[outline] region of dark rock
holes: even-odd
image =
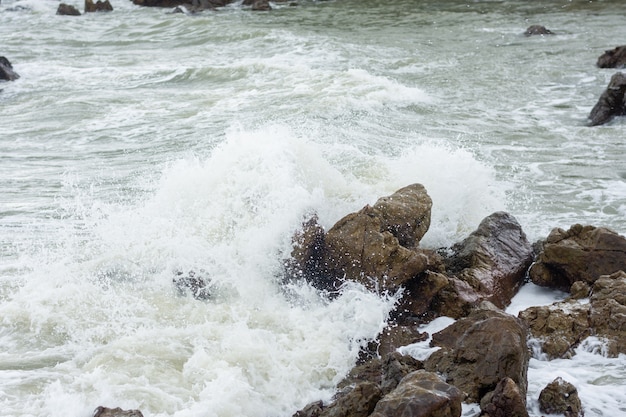
[[[506,307],[524,281],[527,270],[533,260],[533,249],[517,220],[508,213],[496,212],[483,220],[476,231],[462,242],[451,247],[453,254],[444,260],[449,283],[438,295],[434,308],[441,314],[456,318],[466,316],[472,308],[482,301],[489,301],[501,308]]]
[[[178,271],[173,279],[173,282],[180,295],[186,295],[190,293],[193,297],[199,300],[206,300],[211,298],[211,293],[210,280],[194,271],[189,271],[186,275],[182,271]]]
[[[256,11],[268,11],[272,10],[268,0],[256,0],[252,5],[252,6],[251,10]]]
[[[575,281],[584,281],[590,285],[602,275],[608,275],[620,270],[626,270],[626,238],[606,228],[598,228],[591,226],[583,226],[576,224],[566,231],[562,229],[553,229],[543,244],[543,248],[529,271],[531,280],[538,285],[568,291]]]
[[[0,56],[0,80],[13,81],[21,77],[13,70],[12,65],[8,59],[4,56]]]
[[[113,11],[113,8],[109,0],[105,0],[103,1],[99,0],[95,3],[91,0],[85,0],[85,13],[94,12],[101,12]]]
[[[460,417],[462,409],[462,394],[459,389],[442,381],[436,374],[422,370],[417,370],[405,376],[395,390],[388,394],[379,401],[370,417],[397,417],[401,416],[422,417]]]
[[[56,15],[61,15],[80,16],[81,14],[73,5],[69,5],[64,3],[60,3],[57,9]]]
[[[467,393],[467,402],[479,402],[482,397],[490,391],[494,391],[498,383],[504,378],[509,377],[519,386],[522,397],[525,397],[527,388],[527,369],[530,356],[527,344],[527,329],[523,321],[503,312],[494,310],[475,310],[468,317],[460,319],[445,329],[433,335],[431,345],[443,348],[433,353],[424,364],[426,370],[446,375],[446,381]]]
[[[560,414],[566,417],[583,417],[584,413],[577,390],[572,384],[558,377],[541,391],[539,398],[540,411],[550,414]]]
[[[93,417],[144,417],[140,410],[122,410],[120,407],[112,409],[106,407],[98,406],[94,412]]]
[[[528,27],[524,33],[525,36],[542,35],[550,35],[554,34],[553,32],[543,26],[539,25],[530,25],[532,26]]]
[[[626,45],[616,47],[612,50],[608,50],[598,58],[597,62],[597,66],[601,68],[622,68],[626,67]]]
[[[574,349],[588,336],[601,337],[605,341],[606,355],[614,358],[621,353],[626,354],[626,272],[620,271],[610,275],[602,276],[596,280],[592,287],[589,303],[581,303],[573,299],[557,303],[550,306],[532,307],[521,312],[518,316],[528,324],[531,336],[540,342],[542,351],[551,359],[555,358],[570,357],[574,355]]]
[[[503,378],[498,384],[493,392],[486,395],[481,401],[481,409],[483,412],[480,417],[528,417],[529,415],[527,410],[525,397],[523,397],[516,383],[510,378]]]
[[[426,340],[428,339],[428,334],[420,332],[415,325],[401,325],[393,324],[388,326],[378,335],[377,342],[377,352],[382,358],[395,351],[400,347]]]
[[[206,9],[213,9],[219,7],[223,7],[233,2],[233,0],[132,0],[135,5],[150,7],[173,8],[179,6],[184,6],[187,10],[196,11],[200,11]]]
[[[382,398],[382,392],[380,388],[377,384],[366,381],[358,384],[346,394],[341,396],[334,402],[322,411],[319,417],[367,417],[371,414],[379,400]]]
[[[595,126],[604,124],[610,121],[616,116],[621,116],[626,114],[626,75],[620,72],[613,75],[606,89],[601,95],[598,101],[591,111],[588,117],[589,121],[589,126]]]
[[[292,417],[319,417],[321,414],[324,408],[322,401],[317,401],[307,405],[303,409],[298,411],[294,413]]]

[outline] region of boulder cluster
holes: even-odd
[[[294,249],[285,264],[287,280],[304,280],[333,298],[347,281],[357,282],[370,291],[400,294],[400,301],[390,317],[388,326],[363,354],[358,364],[338,387],[338,392],[331,403],[314,402],[296,413],[293,417],[391,417],[403,415],[430,417],[461,416],[461,403],[479,403],[482,417],[526,417],[527,375],[531,343],[537,346],[547,358],[567,358],[575,354],[574,348],[590,335],[605,340],[605,355],[615,356],[626,351],[626,238],[606,228],[575,225],[568,230],[554,229],[545,240],[530,244],[516,219],[508,213],[498,212],[489,216],[463,241],[450,247],[436,250],[420,248],[419,243],[429,227],[432,202],[423,185],[414,184],[344,217],[326,232],[312,216],[294,236]],[[538,285],[571,292],[569,299],[544,307],[532,307],[513,316],[503,310],[527,279]],[[558,378],[542,391],[538,399],[542,412],[582,417],[583,409],[574,386]],[[430,346],[440,348],[423,361],[398,353],[402,346],[425,340],[431,336]],[[431,335],[420,333],[417,326],[441,315],[457,319],[451,326]]]

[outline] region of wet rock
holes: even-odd
[[[372,412],[383,395],[379,386],[374,383],[366,381],[358,384],[351,390],[347,394],[343,395],[321,412],[320,417],[368,417]]]
[[[294,413],[292,417],[319,417],[322,412],[324,408],[322,401],[317,401],[307,405],[303,409],[298,411]]]
[[[316,282],[318,287],[337,288],[344,280],[355,281],[376,292],[395,292],[408,281],[428,270],[437,270],[441,268],[440,257],[433,251],[418,249],[417,245],[429,226],[432,201],[421,184],[413,184],[399,190],[391,196],[381,198],[372,206],[366,206],[358,212],[349,214],[340,220],[326,233],[312,221],[305,224],[303,232],[296,236],[292,258],[288,263],[287,274],[291,276],[301,275]]]
[[[626,67],[626,45],[616,47],[612,50],[607,50],[598,58],[597,62],[597,66],[601,68],[622,68]]]
[[[504,212],[497,212],[484,219],[473,233],[461,243],[455,245],[451,248],[452,252],[444,261],[449,282],[437,298],[434,308],[442,315],[458,318],[467,315],[470,310],[479,303],[486,300],[491,302],[500,308],[506,307],[524,281],[527,270],[533,260],[533,249],[520,225],[514,217]]]
[[[526,402],[517,385],[511,378],[503,378],[498,384],[494,391],[484,396],[481,402],[481,408],[482,412],[481,417],[529,417],[526,407]]]
[[[103,1],[99,0],[95,3],[91,0],[85,0],[84,8],[85,13],[96,12],[104,12],[113,11],[113,8],[109,0],[105,0]]]
[[[527,345],[527,329],[525,324],[520,320],[503,312],[494,310],[475,310],[468,317],[460,319],[445,329],[433,335],[432,346],[439,346],[443,349],[434,352],[424,364],[426,370],[446,375],[446,382],[455,386],[467,394],[467,402],[479,402],[482,397],[490,391],[494,391],[498,383],[504,378],[510,378],[519,386],[522,397],[525,397],[527,388],[527,369],[530,356]]]
[[[186,274],[181,271],[178,271],[173,279],[173,283],[181,296],[190,294],[195,298],[199,300],[207,300],[211,298],[211,283],[209,279],[194,271],[190,271]]]
[[[566,417],[583,417],[584,413],[577,390],[572,384],[558,377],[541,391],[539,398],[540,411],[550,414],[560,414]]]
[[[542,35],[550,35],[554,34],[553,32],[541,25],[530,25],[532,26],[528,27],[524,33],[525,36]]]
[[[69,5],[64,3],[60,3],[57,9],[56,15],[61,15],[80,16],[81,14],[73,5]]]
[[[562,358],[571,358],[574,354],[574,350],[584,339],[592,334],[588,318],[589,312],[589,305],[571,301],[553,303],[549,306],[541,306],[531,307],[519,313],[519,318],[528,324],[531,336],[540,343],[541,350],[549,359]]]
[[[418,370],[407,375],[402,380],[395,390],[388,394],[379,401],[370,417],[395,417],[400,416],[423,417],[459,417],[461,413],[462,394],[459,389],[442,381],[436,374],[422,370]]]
[[[21,77],[13,70],[11,62],[4,56],[0,56],[0,80],[13,81]]]
[[[573,226],[569,230],[553,229],[543,244],[543,248],[529,271],[530,278],[537,285],[568,291],[574,282],[583,281],[591,285],[602,275],[608,275],[620,270],[626,270],[626,238],[608,229],[591,226],[583,226],[578,224]]]
[[[223,7],[233,2],[233,0],[132,0],[135,5],[150,7],[173,8],[179,6],[185,6],[186,9],[192,11],[200,11],[206,9],[211,9],[219,7]]]
[[[621,353],[626,353],[626,272],[620,271],[614,274],[603,276],[596,280],[592,287],[588,303],[583,303],[575,299],[571,299],[548,306],[532,307],[521,312],[518,316],[528,324],[531,336],[540,342],[541,351],[551,359],[556,358],[567,358],[574,355],[574,349],[584,340],[591,335],[600,338],[604,341],[607,356],[614,357]]]
[[[621,116],[626,114],[626,75],[620,72],[613,75],[607,87],[600,97],[598,101],[592,109],[588,117],[589,121],[589,126],[595,126],[605,124],[617,116]]]
[[[393,324],[386,327],[378,336],[376,346],[377,344],[377,354],[383,357],[395,351],[400,347],[426,340],[428,339],[428,334],[419,331],[416,325],[401,325]]]
[[[144,417],[140,410],[124,410],[120,408],[110,408],[99,406],[94,412],[93,417]]]

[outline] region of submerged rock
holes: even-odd
[[[559,377],[544,388],[539,395],[539,401],[540,411],[550,414],[560,414],[566,417],[583,417],[584,413],[576,387],[570,383]]]
[[[607,50],[598,58],[597,62],[597,66],[601,68],[622,68],[626,67],[626,45],[616,47],[612,50]]]
[[[210,279],[199,274],[194,271],[189,271],[186,275],[182,271],[178,271],[173,279],[173,283],[178,291],[179,295],[185,295],[190,294],[195,298],[199,300],[206,300],[210,299],[212,295],[211,290],[211,283]]]
[[[95,3],[91,0],[85,0],[85,13],[94,12],[102,12],[113,11],[113,8],[109,0],[105,0],[103,1],[99,0]]]
[[[132,0],[135,5],[150,7],[173,8],[179,6],[185,6],[187,10],[199,11],[206,9],[213,9],[219,7],[223,7],[233,2],[233,0]]]
[[[550,35],[554,34],[554,33],[545,27],[541,25],[530,25],[532,26],[528,27],[524,33],[525,36],[542,35]]]
[[[590,126],[595,126],[604,124],[610,121],[616,116],[621,116],[626,114],[626,75],[620,72],[613,75],[607,87],[600,97],[596,104],[592,109],[588,117]]]

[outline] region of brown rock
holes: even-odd
[[[607,87],[600,97],[588,116],[589,122],[589,126],[595,126],[604,124],[610,121],[616,116],[621,116],[626,114],[626,75],[620,72],[612,76],[610,81]]]
[[[456,318],[467,315],[471,309],[481,301],[489,301],[501,308],[506,307],[524,281],[526,272],[532,261],[533,255],[532,247],[517,220],[508,213],[497,212],[484,219],[476,230],[462,242],[452,247],[453,254],[445,260],[446,272],[449,277],[449,284],[440,294],[437,300],[435,309],[441,314]]]
[[[525,397],[523,397],[516,383],[511,378],[503,378],[498,384],[493,392],[486,395],[481,402],[482,417],[528,417],[529,415],[527,410]]]
[[[73,5],[69,5],[64,3],[60,3],[57,9],[56,15],[61,15],[80,16],[81,14]]]
[[[607,50],[598,58],[597,62],[597,66],[601,68],[622,68],[626,67],[626,45],[616,47],[612,50]]]
[[[342,396],[322,411],[319,417],[368,417],[372,412],[382,396],[382,392],[379,386],[370,382],[362,382],[346,394]]]
[[[420,332],[415,325],[400,325],[394,324],[386,327],[378,336],[377,354],[383,357],[396,351],[400,347],[426,340],[428,339],[428,334]]]
[[[572,384],[563,380],[562,378],[558,377],[551,383],[542,390],[539,396],[540,411],[551,414],[561,414],[567,417],[583,417],[584,413],[577,390]]]
[[[566,231],[562,229],[554,229],[543,244],[543,248],[529,272],[531,280],[538,285],[568,291],[574,282],[581,280],[591,285],[602,275],[608,275],[620,270],[626,270],[626,238],[606,228],[598,228],[591,226],[584,226],[576,224]]]
[[[461,405],[462,394],[459,389],[442,381],[436,374],[419,370],[408,374],[400,383],[397,388],[379,401],[370,417],[398,417],[402,416],[421,417],[460,417],[462,409]]]
[[[594,283],[590,300],[590,322],[595,334],[607,339],[607,352],[608,356],[615,357],[620,353],[626,353],[626,272],[620,271],[609,276],[602,276]]]
[[[103,1],[99,0],[95,3],[91,0],[85,0],[85,13],[94,12],[102,12],[113,11],[113,8],[109,0],[105,0]]]
[[[475,310],[468,317],[460,319],[445,329],[433,335],[431,345],[443,348],[433,353],[425,363],[425,370],[446,374],[446,381],[467,393],[467,402],[478,402],[486,393],[495,389],[497,384],[504,378],[509,377],[518,385],[523,397],[527,389],[527,369],[530,356],[527,345],[527,329],[522,321],[501,311],[489,310]]]

